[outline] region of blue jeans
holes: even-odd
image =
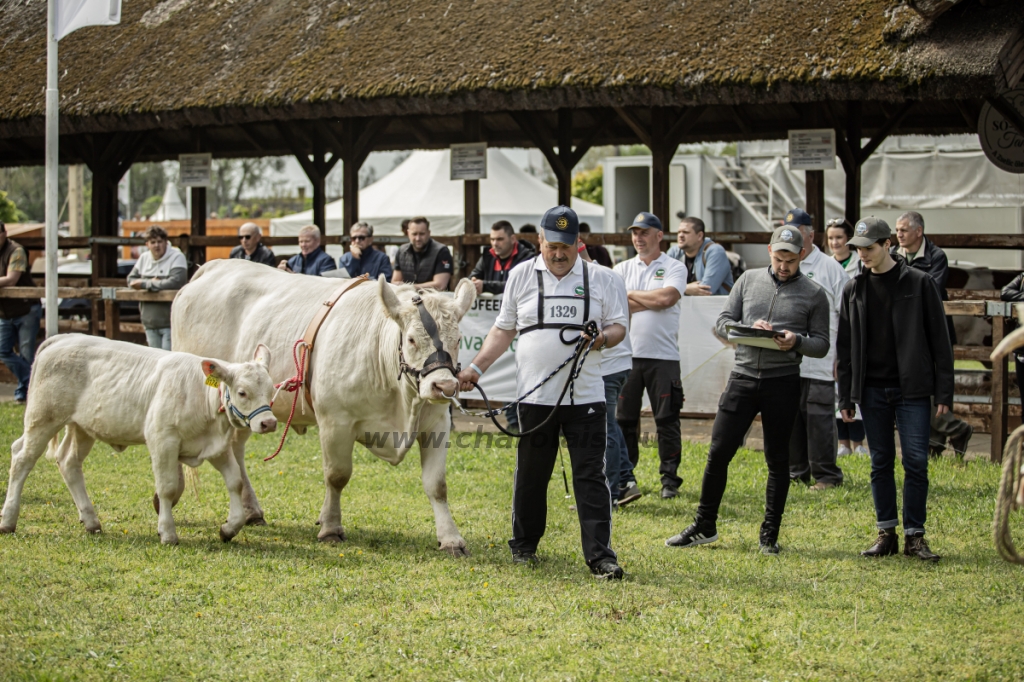
[[[629,369],[609,375],[603,377],[606,394],[607,418],[607,427],[605,461],[605,472],[613,499],[617,499],[620,486],[635,481],[633,473],[634,466],[630,460],[624,435],[616,419],[616,408],[620,392],[630,373]]]
[[[18,382],[14,397],[18,400],[26,400],[29,385],[31,365],[33,361],[36,347],[36,341],[40,328],[41,305],[37,304],[32,306],[28,313],[20,317],[9,319],[0,319],[0,359],[14,375]],[[19,354],[13,353],[16,347]]]
[[[890,529],[899,526],[894,468],[896,456],[894,426],[899,432],[902,455],[902,464],[905,472],[903,498],[904,534],[924,533],[928,488],[928,453],[930,426],[931,403],[929,398],[903,399],[900,388],[882,388],[865,386],[860,407],[871,456],[871,485],[878,529]]]
[[[169,351],[171,350],[171,327],[166,328],[150,329],[145,329],[146,336],[148,345],[153,348],[157,348]]]

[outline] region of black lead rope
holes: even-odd
[[[571,356],[543,380],[522,396],[498,409],[492,408],[490,402],[481,386],[474,381],[473,385],[481,394],[487,411],[485,416],[489,417],[499,431],[509,436],[519,438],[534,433],[548,424],[554,417],[562,403],[566,394],[573,385],[581,370],[586,358],[593,346],[599,331],[595,321],[588,321],[583,327],[582,331],[590,337],[589,341],[581,334],[576,340],[576,346]],[[571,362],[571,367],[558,399],[551,412],[545,420],[530,430],[516,433],[507,430],[498,422],[496,416],[511,407],[519,404],[554,376]]]

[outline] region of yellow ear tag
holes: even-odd
[[[205,380],[205,385],[215,388],[219,388],[220,382],[218,378],[212,375],[208,375]]]

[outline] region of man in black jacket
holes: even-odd
[[[937,285],[942,301],[949,300],[946,286],[949,274],[948,260],[944,251],[924,236],[924,220],[920,213],[912,211],[901,214],[896,223],[896,235],[899,245],[892,248],[892,253],[903,257],[910,267],[921,271],[928,275]],[[931,418],[930,449],[932,456],[939,457],[945,449],[947,438],[952,449],[962,458],[973,434],[973,428],[966,422],[958,418],[951,411]],[[945,320],[951,343],[955,343],[955,333],[951,317],[947,316]]]
[[[500,220],[492,225],[490,236],[491,248],[484,252],[474,267],[470,276],[478,294],[486,292],[497,295],[504,293],[508,273],[517,265],[535,255],[533,251],[524,248],[514,235],[514,229],[508,221]]]
[[[240,245],[233,248],[229,255],[230,259],[243,259],[275,267],[276,259],[272,251],[261,242],[262,234],[260,227],[254,223],[248,221],[240,227],[238,233]]]
[[[896,528],[899,524],[894,469],[896,456],[893,426],[899,431],[904,472],[904,554],[933,562],[939,559],[924,540],[928,487],[928,438],[933,396],[937,414],[948,414],[953,398],[953,355],[939,291],[933,280],[924,273],[909,266],[902,256],[890,254],[891,232],[884,220],[871,217],[859,220],[849,244],[856,247],[863,264],[862,272],[844,287],[837,341],[837,371],[843,421],[853,422],[856,404],[860,406],[872,460],[871,483],[878,533],[875,543],[861,555],[874,558],[899,553]]]

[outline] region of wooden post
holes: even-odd
[[[846,172],[845,191],[845,215],[850,224],[855,225],[860,218],[861,208],[861,169],[863,161],[861,144],[862,130],[862,104],[858,101],[847,102],[847,120],[846,137],[853,163],[845,167]]]
[[[116,340],[120,338],[120,328],[119,305],[118,301],[111,299],[103,299],[105,334],[106,338]]]
[[[343,166],[343,222],[344,234],[348,237],[352,225],[359,221],[359,174],[362,163],[356,142],[357,136],[354,127],[354,121],[348,120],[345,124],[342,135],[342,142],[341,159]]]
[[[824,240],[825,211],[824,170],[806,171],[806,209],[812,218],[813,228],[819,241]]]
[[[669,194],[669,184],[670,164],[676,149],[666,137],[666,115],[663,107],[654,107],[651,111],[651,146],[652,158],[651,181],[651,212],[662,221],[663,226],[671,225]]]
[[[91,214],[92,220],[92,236],[117,236],[117,181],[112,178],[109,167],[99,164],[93,169]],[[99,279],[117,277],[117,247],[110,245],[103,245],[93,242],[91,246],[91,286],[100,286]],[[91,333],[99,336],[101,331],[99,323],[104,313],[104,308],[101,302],[95,300],[92,305]]]
[[[1004,356],[1001,360],[993,362],[992,375],[991,420],[990,425],[991,437],[990,460],[995,463],[1001,462],[1007,436],[1008,394],[1008,358]],[[1004,337],[1006,318],[999,316],[992,316],[992,347],[998,346]]]
[[[205,187],[191,187],[191,218],[190,235],[195,236],[205,236],[207,223],[207,204],[206,200],[207,194]],[[206,262],[206,246],[192,247],[187,254],[188,259],[198,267]]]
[[[464,234],[481,234],[480,204],[480,187],[479,180],[464,180]],[[479,142],[481,137],[481,122],[479,112],[465,112],[463,119],[464,136],[467,142]],[[464,265],[464,271],[463,276],[468,276],[475,265],[480,255],[480,247],[461,245],[461,254]],[[457,279],[457,272],[453,267],[453,276]]]

